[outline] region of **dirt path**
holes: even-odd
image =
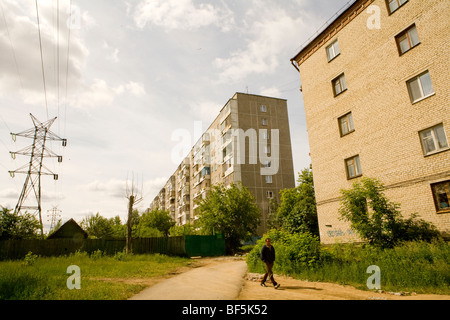
[[[400,296],[393,294],[359,290],[351,286],[347,286],[330,283],[312,282],[297,280],[290,277],[275,275],[275,279],[282,285],[276,291],[268,281],[267,287],[261,287],[258,277],[263,275],[248,274],[245,259],[233,257],[220,257],[218,258],[205,258],[197,260],[194,268],[183,269],[181,273],[168,278],[157,280],[146,289],[130,300],[255,300],[259,301],[270,300],[450,300],[450,295],[437,295],[423,294]]]
[[[282,285],[276,291],[271,284],[267,283],[268,287],[260,287],[260,281],[248,280],[253,277],[247,277],[244,286],[237,299],[240,300],[450,300],[450,295],[436,295],[422,294],[402,296],[398,296],[394,294],[386,293],[381,293],[370,291],[359,290],[351,286],[347,286],[330,283],[312,282],[297,280],[289,277],[275,275],[275,280]]]

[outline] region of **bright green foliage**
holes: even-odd
[[[169,230],[175,225],[175,221],[171,217],[169,211],[157,210],[153,210],[143,214],[140,219],[138,228],[140,237],[150,237],[159,236],[154,231],[155,229],[161,233],[162,235],[167,237],[169,234]]]
[[[340,190],[343,196],[339,211],[341,219],[349,221],[353,229],[358,232],[360,236],[371,244],[383,247],[392,247],[400,241],[419,240],[430,240],[437,237],[439,233],[433,225],[425,221],[416,219],[416,215],[412,215],[410,219],[403,219],[399,210],[399,205],[388,200],[384,193],[385,188],[381,182],[375,179],[363,177],[360,182],[355,182],[352,189],[346,190]]]
[[[222,185],[213,186],[208,196],[200,201],[198,209],[199,215],[198,225],[201,227],[204,234],[220,233],[224,233],[225,238],[229,249],[233,250],[239,247],[241,240],[247,240],[255,233],[260,221],[260,209],[256,204],[256,200],[251,192],[239,182],[239,184],[231,184],[227,189]]]
[[[320,242],[317,236],[307,233],[297,233],[291,234],[289,231],[272,229],[261,238],[247,257],[247,262],[250,272],[264,272],[264,265],[260,258],[260,253],[261,249],[265,243],[265,238],[270,238],[275,249],[276,255],[276,260],[274,266],[274,272],[285,274],[289,274],[298,273],[300,270],[317,267],[320,260]]]
[[[278,207],[276,218],[276,225],[292,233],[302,233],[309,232],[318,236],[319,232],[314,188],[312,171],[308,169],[304,169],[299,175],[298,184],[297,188],[280,190],[281,202]]]
[[[13,240],[22,239],[26,240],[35,239],[39,238],[40,227],[40,223],[37,218],[33,215],[27,212],[23,214],[15,214],[9,209],[2,207],[2,210],[0,212],[0,239],[6,240],[13,239]]]

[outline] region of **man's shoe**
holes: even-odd
[[[267,287],[265,283],[261,283],[262,288],[263,287]]]
[[[273,287],[276,289],[278,289],[280,286],[280,284],[277,284]]]

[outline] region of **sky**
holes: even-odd
[[[192,147],[236,91],[287,99],[295,174],[310,165],[308,138],[299,75],[290,62],[306,41],[347,4],[349,0],[139,0],[37,0],[17,0],[0,0],[0,205],[14,210],[27,175],[17,174],[13,179],[9,173],[29,162],[29,157],[18,155],[13,160],[10,154],[32,144],[32,140],[20,137],[13,141],[10,134],[33,128],[30,113],[42,122],[58,117],[51,128],[52,132],[68,141],[65,148],[58,142],[48,142],[46,146],[64,158],[62,164],[53,158],[44,159],[44,165],[59,176],[58,182],[47,176],[42,177],[42,209],[44,228],[48,229],[50,211],[56,206],[63,222],[72,218],[79,222],[87,216],[98,213],[107,218],[118,216],[125,222],[127,214],[126,186],[134,179],[136,186],[142,189],[142,201],[136,209],[144,211],[179,165],[176,149],[180,144],[179,133],[184,133],[191,141]],[[31,193],[28,198],[32,206],[35,202],[35,197]]]

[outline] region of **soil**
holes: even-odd
[[[274,275],[275,279],[280,285],[279,289],[274,289],[273,285],[268,280],[266,283],[267,287],[262,287],[259,282],[263,275],[246,273],[242,281],[233,282],[233,286],[241,286],[234,291],[239,293],[234,299],[237,300],[450,300],[450,295],[423,294],[407,293],[385,292],[378,292],[366,290],[359,290],[352,286],[321,282],[312,282],[294,279],[295,278],[278,275]],[[164,277],[149,279],[98,279],[96,280],[115,281],[122,281],[126,283],[141,284],[152,287],[167,280],[171,279],[172,283],[178,277],[180,281],[187,282],[183,277],[184,273],[189,272],[193,275],[192,270],[199,268],[204,271],[198,272],[200,277],[205,276],[209,270],[216,269],[226,265],[227,270],[218,275],[214,273],[214,282],[204,278],[198,282],[202,284],[201,290],[220,290],[213,287],[215,282],[226,282],[230,274],[243,267],[245,263],[244,259],[240,257],[220,257],[218,258],[199,258],[189,267],[183,267]],[[188,292],[186,297],[181,297],[181,299],[195,299],[191,292],[199,290],[191,286],[185,290]],[[171,300],[171,290],[164,291],[164,299]],[[206,283],[210,283],[210,288],[204,286]],[[176,299],[180,299],[179,291]],[[231,269],[230,265],[236,266]],[[191,285],[195,286],[196,281]],[[223,288],[223,284],[218,287]]]

